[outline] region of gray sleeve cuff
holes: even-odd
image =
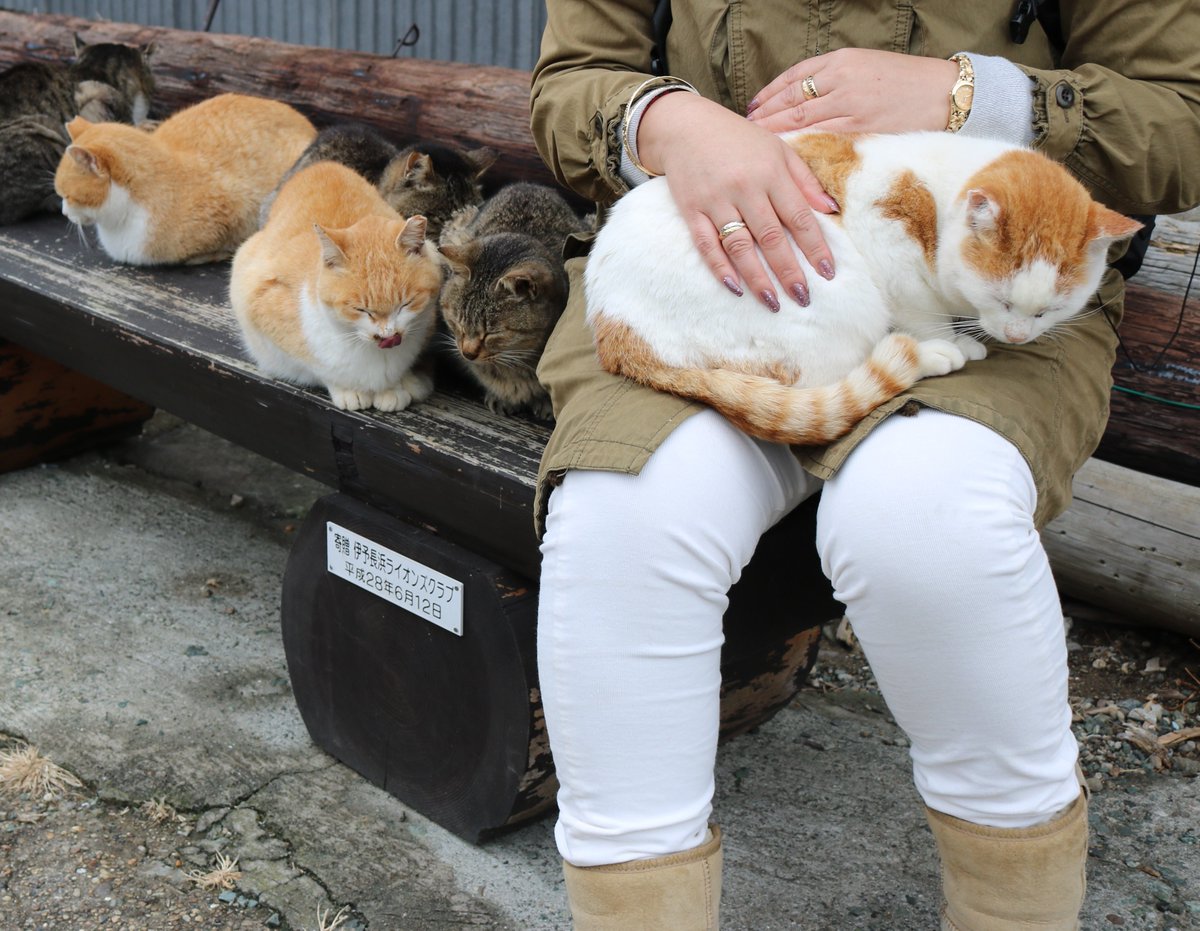
[[[622,126],[622,138],[628,140],[628,145],[633,151],[633,155],[637,157],[637,131],[643,114],[651,102],[664,94],[676,91],[686,91],[695,92],[689,86],[679,84],[656,87],[643,95],[630,108],[626,115],[627,126]],[[622,146],[621,159],[619,173],[622,179],[632,188],[650,179],[651,176],[637,168],[626,147]]]
[[[1034,140],[1033,82],[1015,64],[1002,57],[981,55],[968,52],[975,75],[975,89],[970,114],[959,132],[965,136],[996,138],[1007,142],[1030,146]]]

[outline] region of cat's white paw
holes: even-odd
[[[332,401],[337,408],[345,410],[361,410],[371,406],[372,402],[372,392],[361,390],[341,388],[330,386],[329,390]]]
[[[388,412],[405,410],[414,399],[413,395],[403,387],[398,387],[374,393],[373,406],[378,410]]]
[[[988,351],[986,344],[972,337],[966,336],[956,336],[954,342],[962,351],[968,361],[980,361],[987,357]]]
[[[401,379],[401,388],[411,396],[411,401],[416,402],[424,401],[432,394],[434,385],[431,377],[421,372],[410,371],[405,373]]]
[[[917,344],[918,360],[921,378],[948,374],[961,368],[966,364],[967,356],[960,347],[950,340],[940,339],[922,340]]]

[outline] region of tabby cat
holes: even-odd
[[[238,94],[222,94],[180,110],[149,133],[118,123],[92,123],[78,116],[66,126],[72,141],[59,163],[54,187],[63,200],[63,213],[76,224],[96,226],[100,245],[113,260],[132,264],[199,263],[226,260],[257,227],[259,205],[317,133],[305,116],[283,102]]]
[[[811,290],[811,307],[789,306],[774,314],[733,297],[703,264],[663,179],[651,180],[619,199],[595,241],[585,275],[587,312],[603,367],[662,390],[708,403],[752,436],[790,444],[820,444],[841,436],[871,410],[924,377],[946,373],[987,355],[984,339],[1019,345],[1041,338],[1082,312],[1104,272],[1107,246],[1132,235],[1140,225],[1096,203],[1064,167],[1035,152],[994,140],[976,140],[941,132],[859,137],[801,132],[784,136],[842,208],[839,216],[816,215],[838,266],[831,282],[816,274],[797,251]]]
[[[264,227],[239,248],[232,263],[230,296],[249,354],[266,374],[299,384],[325,386],[337,408],[394,411],[426,398],[432,390],[431,378],[413,367],[436,327],[436,301],[443,279],[443,262],[433,245],[426,240],[426,221],[421,215],[404,219],[384,201],[376,189],[352,169],[332,161],[321,161],[301,169],[281,187]]]
[[[426,217],[429,238],[436,241],[444,224],[456,210],[483,201],[480,178],[499,155],[495,150],[485,147],[462,153],[448,147],[431,143],[415,144],[401,149],[372,127],[358,123],[339,123],[322,130],[284,177],[283,182],[302,168],[321,160],[332,160],[352,168],[377,188],[391,206],[404,216],[421,215]],[[264,223],[273,195],[262,205],[261,218]]]
[[[73,63],[24,62],[13,66],[0,75],[0,224],[13,223],[41,210],[59,212],[61,203],[53,188],[54,172],[69,141],[63,125],[78,114],[97,121],[144,122],[155,84],[148,64],[152,46],[133,47],[115,43],[86,44],[76,35]]]
[[[455,215],[442,234],[440,246],[452,269],[441,299],[441,312],[461,363],[484,389],[487,406],[497,413],[513,413],[524,408],[544,419],[551,417],[550,399],[534,373],[549,334],[565,306],[568,285],[561,254],[568,235],[584,231],[588,227],[559,193],[548,186],[518,182],[504,187],[480,208],[466,208]]]

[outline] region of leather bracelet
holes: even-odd
[[[649,177],[660,177],[662,173],[653,171],[644,166],[637,157],[636,150],[631,141],[630,134],[631,123],[630,114],[638,98],[646,92],[652,85],[657,84],[665,89],[689,90],[693,93],[699,93],[693,85],[681,79],[657,76],[644,81],[633,90],[626,105],[622,129],[622,144],[631,164],[638,170]]]

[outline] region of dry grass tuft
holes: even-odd
[[[179,817],[175,809],[167,803],[165,798],[152,799],[145,802],[140,806],[141,813],[154,824],[162,824],[175,819]]]
[[[349,917],[347,913],[348,909],[346,906],[341,907],[336,914],[331,916],[328,910],[322,911],[322,907],[318,903],[317,910],[318,931],[335,931],[342,926]]]
[[[236,858],[230,858],[218,853],[216,868],[207,872],[196,870],[189,872],[188,877],[200,887],[207,890],[226,889],[233,889],[237,880],[244,874],[237,868],[238,864]]]
[[[83,783],[71,773],[42,756],[33,746],[25,744],[11,750],[0,750],[0,792],[14,794],[28,793],[32,796],[60,795],[72,788],[82,788]]]

